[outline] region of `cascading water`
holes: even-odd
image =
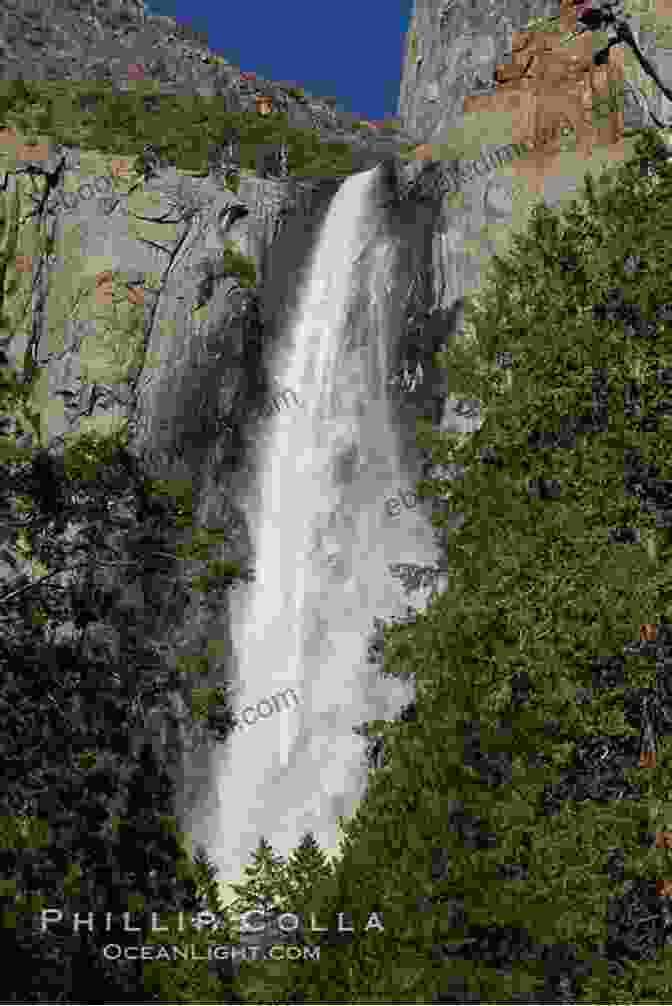
[[[375,616],[388,619],[405,612],[409,601],[388,568],[394,562],[434,563],[438,555],[432,528],[419,510],[390,518],[384,501],[406,487],[387,397],[390,297],[396,245],[384,235],[384,219],[374,200],[378,169],[348,178],[335,195],[317,241],[294,319],[287,329],[288,343],[275,369],[278,386],[295,394],[270,421],[260,440],[257,489],[242,504],[249,517],[254,542],[255,582],[233,593],[232,628],[238,661],[239,687],[234,709],[259,710],[218,749],[219,807],[207,823],[207,846],[224,882],[239,882],[262,834],[282,856],[288,856],[308,829],[331,855],[338,851],[338,815],[352,816],[366,783],[365,741],[352,730],[367,719],[391,718],[413,698],[413,685],[381,678],[365,658]],[[292,689],[296,699],[273,700]],[[413,606],[427,599],[416,593]]]

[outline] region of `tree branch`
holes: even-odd
[[[622,18],[618,18],[609,8],[615,6],[615,3],[606,3],[603,7],[591,8],[577,18],[583,25],[582,31],[578,35],[584,34],[585,31],[610,30],[614,32],[614,36],[603,49],[594,55],[593,59],[594,65],[601,66],[606,62],[610,48],[615,45],[622,43],[626,43],[634,53],[637,60],[644,71],[656,84],[668,100],[672,101],[672,92],[662,82],[655,67],[641,51],[634,34],[627,21]],[[651,118],[658,127],[662,129],[670,128],[671,124],[662,123],[653,112],[646,100],[647,109]]]
[[[149,555],[140,559],[107,561],[89,555],[72,565],[54,570],[36,580],[24,585],[11,593],[0,595],[0,603],[11,599],[33,588],[58,573],[64,573],[81,567],[88,562],[92,562],[99,566],[116,567],[142,565],[145,558],[157,556],[176,561],[183,561],[180,556],[160,551],[152,551]]]
[[[31,589],[50,578],[59,573],[66,572],[77,567],[83,563],[79,563],[75,565],[55,570],[23,586],[12,592],[0,595],[0,603],[7,601]]]
[[[672,92],[662,82],[654,66],[640,50],[635,39],[634,35],[627,22],[623,21],[616,22],[616,42],[620,41],[624,42],[630,46],[642,68],[654,81],[666,97],[672,101]]]

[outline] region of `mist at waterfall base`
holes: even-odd
[[[414,696],[414,683],[382,678],[365,658],[376,615],[386,620],[427,604],[427,591],[406,596],[388,566],[400,562],[434,563],[438,556],[433,529],[421,510],[404,512],[403,519],[390,516],[383,502],[409,480],[402,472],[387,392],[391,348],[388,327],[397,246],[386,234],[384,212],[374,199],[380,168],[347,178],[334,197],[318,237],[291,322],[287,325],[274,367],[278,388],[292,389],[298,400],[268,419],[259,440],[256,486],[241,503],[251,527],[256,581],[232,593],[232,626],[238,678],[234,709],[241,711],[292,687],[299,701],[280,702],[271,715],[239,728],[215,751],[216,792],[192,824],[192,836],[206,846],[224,885],[240,882],[262,835],[286,858],[309,829],[329,855],[338,854],[338,816],[352,817],[364,792],[367,777],[365,740],[352,729],[370,719],[392,719]]]

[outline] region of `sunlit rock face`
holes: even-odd
[[[568,34],[577,32],[576,8],[565,0],[557,7],[531,2],[515,8],[504,3],[477,9],[443,0],[416,0],[407,35],[399,104],[403,127],[422,141],[416,150],[417,160],[431,160],[448,134],[459,149],[459,135],[468,119],[481,146],[496,142],[501,132],[507,133],[506,143],[525,143],[532,153],[514,168],[517,175],[525,177],[534,191],[540,192],[545,178],[557,173],[561,147],[574,149],[581,160],[589,159],[597,149],[614,161],[623,159],[622,133],[651,123],[651,112],[664,122],[672,119],[670,102],[655,88],[642,85],[644,77],[633,54],[623,44],[610,49],[605,66],[594,66],[593,55],[607,43],[607,34],[587,32],[568,40]],[[654,32],[644,28],[634,16],[628,18],[642,53],[655,64],[662,79],[671,79],[672,51],[661,46]],[[669,23],[669,12],[659,3],[654,10],[660,28]],[[607,103],[610,90],[619,100]],[[463,156],[457,148],[452,156]]]
[[[621,47],[611,48],[607,65],[597,67],[593,62],[594,43],[589,32],[562,44],[564,33],[576,30],[576,15],[566,4],[561,8],[560,31],[517,31],[513,33],[511,58],[495,68],[495,89],[488,94],[465,97],[464,113],[501,112],[512,120],[512,143],[524,144],[531,152],[531,156],[513,162],[514,173],[525,176],[540,192],[545,177],[558,172],[563,135],[573,136],[578,156],[588,160],[596,145],[609,147],[614,158],[623,159],[623,111],[618,108],[602,111],[600,103],[607,100],[610,89],[622,84],[624,77],[624,55]]]
[[[444,130],[458,122],[463,112],[463,101],[466,96],[493,89],[495,67],[510,55],[512,33],[533,17],[554,15],[556,11],[551,3],[536,2],[469,5],[441,0],[416,0],[407,33],[398,111],[406,129],[426,142],[435,142]]]

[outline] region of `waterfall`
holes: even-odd
[[[385,219],[373,196],[380,181],[379,169],[348,177],[334,197],[316,243],[294,315],[285,332],[274,373],[279,392],[288,391],[280,408],[267,421],[259,441],[257,484],[244,502],[254,541],[255,581],[232,594],[232,629],[238,664],[238,689],[234,710],[254,710],[217,751],[217,805],[205,825],[205,842],[224,883],[239,882],[262,833],[280,855],[288,856],[308,829],[331,855],[338,853],[338,815],[352,816],[366,784],[365,740],[352,730],[367,719],[392,719],[414,696],[413,683],[382,678],[365,658],[375,616],[387,619],[423,604],[427,595],[406,596],[388,566],[398,562],[432,563],[438,558],[432,527],[418,508],[390,517],[385,500],[413,486],[402,472],[387,394],[390,308],[397,247],[385,234]]]

